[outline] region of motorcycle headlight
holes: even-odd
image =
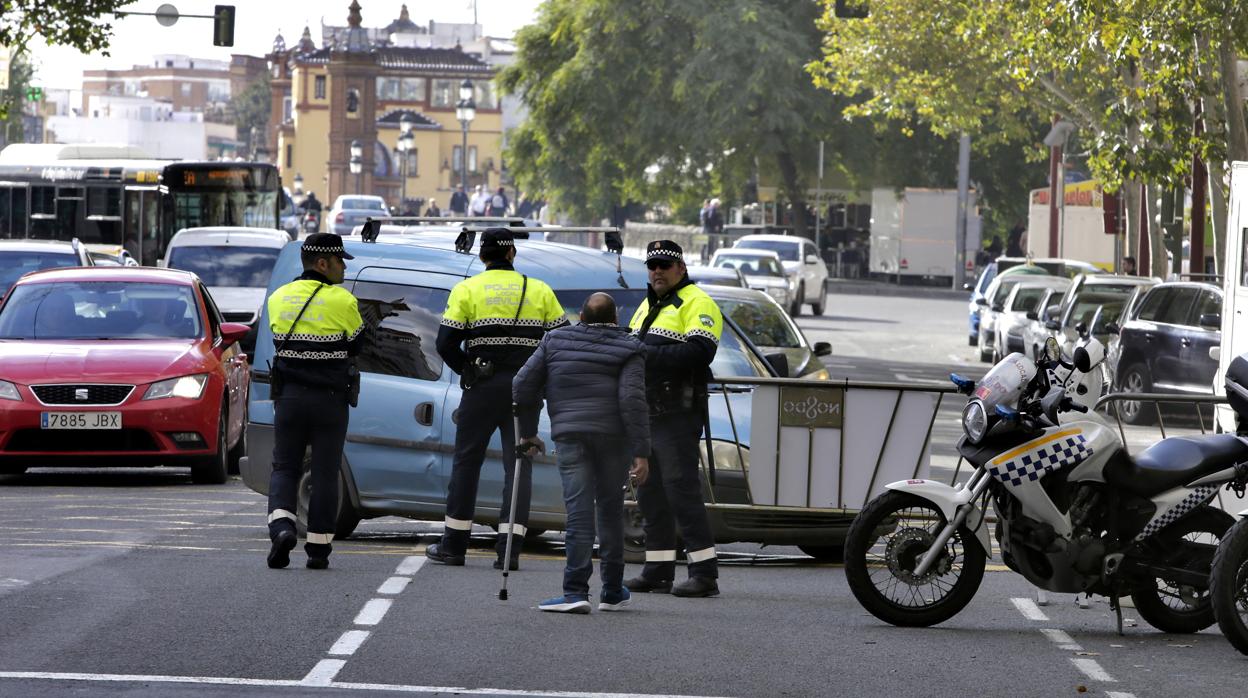
[[[964,430],[969,440],[973,443],[977,443],[982,439],[986,432],[988,427],[988,422],[987,415],[981,402],[976,401],[971,401],[964,410],[962,420]]]
[[[747,473],[749,468],[749,447],[739,446],[734,442],[712,440],[712,454],[714,458],[714,468],[718,471],[735,471]],[[701,442],[699,446],[700,462],[705,467],[706,452],[705,442]]]
[[[0,399],[19,401],[23,400],[15,384],[7,381],[0,380]]]
[[[161,381],[150,385],[145,394],[143,400],[159,399],[173,397],[192,399],[198,399],[202,394],[208,378],[207,374],[198,374]]]

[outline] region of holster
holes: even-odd
[[[688,411],[694,409],[698,392],[690,381],[662,381],[655,385],[648,385],[646,391],[647,401],[651,416],[659,415],[670,412]]]
[[[493,362],[478,357],[471,359],[464,365],[464,369],[461,375],[461,379],[460,386],[465,390],[469,390],[478,383],[491,377],[495,374],[495,367]]]
[[[269,370],[270,399],[276,399],[280,398],[284,387],[285,381],[284,375],[279,366],[270,361],[268,362]]]
[[[346,392],[348,404],[352,407],[357,407],[361,385],[361,374],[356,364],[353,361],[348,368],[348,379]]]

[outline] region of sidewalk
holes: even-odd
[[[919,298],[937,298],[959,300],[969,300],[970,295],[969,291],[951,289],[944,287],[913,285],[902,285],[866,279],[854,279],[828,278],[827,291],[832,294],[869,295]]]

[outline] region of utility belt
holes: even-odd
[[[686,412],[701,408],[706,402],[708,393],[706,387],[687,380],[667,380],[647,385],[646,392],[647,401],[651,417],[672,412]]]
[[[460,379],[461,389],[468,390],[487,381],[499,373],[514,373],[518,371],[518,367],[514,367],[508,364],[480,357],[472,357],[464,364]]]
[[[341,389],[305,385],[293,379],[289,375],[290,369],[277,362],[271,362],[269,376],[270,398],[275,400],[281,398],[293,388],[299,388],[321,390],[336,394],[344,394],[350,407],[357,407],[361,383],[361,374],[356,363],[353,359],[347,368],[347,381],[345,386]]]

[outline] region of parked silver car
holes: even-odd
[[[340,195],[335,201],[329,212],[327,219],[327,231],[344,236],[350,235],[356,227],[362,225],[368,218],[388,215],[384,199],[380,196],[364,195]]]
[[[752,289],[708,285],[702,287],[718,305],[724,315],[732,318],[747,336],[770,359],[776,353],[783,354],[787,363],[786,370],[777,372],[790,377],[809,379],[827,379],[831,376],[819,357],[830,355],[833,347],[827,342],[817,342],[812,346],[794,321],[776,301],[766,294]]]
[[[1028,315],[1036,310],[1039,304],[1050,291],[1062,292],[1070,285],[1070,281],[1064,277],[1034,276],[1027,277],[1015,284],[1003,303],[993,308],[996,314],[994,332],[993,363],[998,362],[1005,356],[1013,352],[1026,353],[1024,334],[1027,325],[1031,322]]]

